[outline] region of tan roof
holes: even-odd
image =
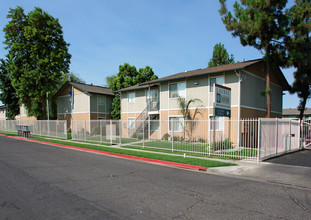
[[[300,111],[296,108],[286,108],[288,109],[283,109],[283,115],[289,115],[296,116],[294,115],[298,116],[300,113]],[[311,115],[311,110],[310,108],[306,108],[304,112],[304,115]]]
[[[243,62],[228,64],[220,66],[206,68],[182,72],[165,77],[150,81],[142,83],[141,84],[126,88],[116,91],[118,92],[122,92],[132,90],[141,89],[146,88],[147,85],[174,80],[180,80],[191,77],[207,75],[221,73],[231,71],[244,69],[251,66],[259,63],[264,61],[261,59],[257,59],[255,60],[251,60]],[[281,71],[279,71],[279,78],[284,86],[284,89],[287,90],[290,88],[289,85]]]
[[[85,92],[96,94],[100,94],[113,96],[115,95],[110,88],[99,86],[86,84],[80,83],[70,82],[68,81],[61,87],[55,95],[55,96],[65,87],[69,84],[70,85],[74,86],[76,88],[81,90]]]

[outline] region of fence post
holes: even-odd
[[[148,118],[148,140],[150,140],[150,129],[151,131],[150,126],[150,115]]]
[[[84,139],[86,142],[86,120],[84,120],[85,124],[84,122]]]
[[[278,154],[278,118],[276,118],[276,137],[275,135],[276,139],[276,154]]]
[[[208,124],[208,137],[209,141],[208,139],[209,144],[208,142],[209,149],[208,147],[209,151],[209,157],[211,154],[211,133],[210,135],[211,130],[211,126],[209,125],[211,125],[211,121],[209,117]]]
[[[121,140],[122,136],[122,120],[119,120],[119,141],[120,147],[122,143],[122,138]]]
[[[216,123],[215,120],[215,116],[213,116],[213,153],[215,150],[215,127]]]
[[[100,128],[100,142],[102,143],[103,142],[102,137],[102,120],[99,120]]]
[[[67,120],[65,120],[64,127],[64,134],[66,138],[67,140],[68,138],[67,131],[66,127],[67,129]]]
[[[171,121],[173,122],[172,125],[172,153],[174,150],[174,119]],[[170,121],[169,122],[170,124]]]
[[[261,154],[261,120],[262,119],[258,118],[258,142],[257,146],[258,144],[257,149],[257,163],[259,163],[259,161]]]
[[[112,121],[110,118],[110,145],[112,145]]]
[[[144,129],[145,131],[144,125],[143,123],[143,149],[144,147],[144,142],[145,136],[145,132]]]
[[[301,143],[300,139],[301,135],[301,119],[299,119],[299,124],[298,137],[298,144],[299,150],[303,149],[301,147]]]
[[[293,120],[289,120],[290,132],[289,138],[290,136],[289,140],[290,144],[289,142],[289,153],[291,150],[291,135],[292,137],[291,132],[292,134],[291,128],[292,130],[291,125],[291,121]]]

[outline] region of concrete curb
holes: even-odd
[[[154,159],[145,158],[141,157],[126,155],[115,153],[108,152],[97,150],[83,148],[60,144],[34,140],[20,137],[11,136],[0,134],[0,136],[8,137],[11,138],[21,140],[38,143],[55,146],[64,148],[68,149],[72,149],[81,151],[99,154],[123,158],[140,161],[143,161],[151,163],[164,165],[169,166],[182,168],[200,171],[205,171],[208,169],[205,167],[194,165],[184,164],[180,163],[165,161]]]

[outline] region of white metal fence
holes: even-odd
[[[301,148],[300,137],[300,120],[284,119],[275,119],[267,118],[265,119],[260,119],[259,127],[260,135],[260,152],[259,157],[261,160],[269,158],[274,156],[283,154],[285,153],[299,150]]]
[[[17,132],[16,129],[16,125],[20,125],[29,126],[29,128],[31,132],[31,134],[42,136],[46,136],[62,138],[67,138],[67,121],[65,120],[0,120],[0,131],[13,132]]]
[[[77,140],[120,145],[137,148],[151,148],[174,152],[178,152],[190,154],[196,154],[245,159],[256,159],[258,150],[258,119],[251,119],[249,120],[225,120],[221,121],[217,120],[195,121],[172,120],[168,121],[162,120],[129,121],[115,120],[98,120],[72,121],[72,139]]]
[[[311,120],[305,120],[301,122],[299,120],[279,119],[272,119],[220,120],[195,120],[185,121],[180,118],[172,120],[130,120],[126,121],[122,120],[76,120],[72,121],[72,129],[71,134],[73,140],[93,142],[137,148],[146,148],[162,150],[168,152],[177,152],[189,154],[195,154],[243,159],[262,160],[288,152],[295,151],[307,146],[311,146]],[[66,120],[52,120],[48,121],[36,120],[27,121],[9,120],[4,121],[0,121],[0,131],[16,132],[16,125],[27,125],[31,127],[31,133],[37,135],[63,138],[67,138],[67,124]]]

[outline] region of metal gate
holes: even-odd
[[[260,119],[260,133],[261,131],[260,138],[260,148],[259,159],[262,160],[275,156],[290,152],[299,150],[301,146],[300,145],[300,124],[299,120],[285,119],[272,119],[266,118],[268,119]]]
[[[301,144],[303,148],[311,148],[311,119],[306,119],[308,120],[303,120],[301,124]]]

